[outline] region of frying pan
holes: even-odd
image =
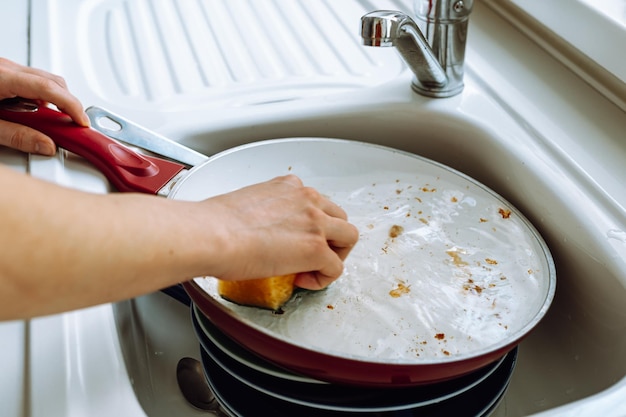
[[[465,375],[496,361],[520,343],[546,314],[556,291],[555,265],[546,244],[528,220],[514,207],[487,187],[451,168],[407,152],[362,142],[320,138],[293,138],[256,142],[221,152],[188,171],[185,165],[139,154],[92,129],[76,126],[66,115],[30,102],[24,112],[13,102],[0,109],[0,118],[28,125],[48,134],[61,146],[84,157],[101,170],[119,190],[169,194],[168,198],[197,201],[291,172],[343,207],[360,232],[360,240],[346,261],[343,276],[321,292],[299,292],[278,313],[229,303],[217,294],[216,279],[201,276],[183,284],[192,301],[222,332],[264,359],[312,378],[339,384],[386,387],[411,386],[442,381]]]

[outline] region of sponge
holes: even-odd
[[[227,300],[241,305],[258,307],[278,311],[291,297],[294,291],[294,282],[296,274],[287,275],[239,281],[230,281],[218,280],[218,292],[221,297]]]

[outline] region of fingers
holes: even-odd
[[[78,124],[84,126],[89,126],[89,120],[83,109],[82,105],[79,100],[70,93],[63,78],[49,73],[45,71],[20,65],[5,59],[0,59],[0,99],[18,97],[40,100],[52,103],[58,107],[61,111],[67,114]]]
[[[343,273],[343,263],[358,240],[358,231],[356,227],[346,221],[341,221],[341,225],[334,225],[331,227],[336,228],[333,232],[328,233],[329,239],[326,243],[327,247],[324,250],[327,256],[319,258],[322,260],[321,266],[318,270],[298,274],[295,281],[295,285],[301,288],[312,290],[319,290],[328,286]],[[336,235],[335,239],[329,238]]]
[[[55,82],[67,90],[67,85],[64,79],[58,75],[52,74],[43,70],[36,68],[21,65],[12,61],[0,57],[0,66],[5,67],[12,70],[16,72],[22,72],[35,75],[44,78],[48,78]]]
[[[84,112],[80,101],[59,83],[52,79],[28,73],[18,73],[13,75],[11,82],[8,87],[12,97],[21,97],[31,99],[36,99],[55,104],[61,111],[67,114],[77,123],[82,126],[89,126],[89,121],[88,117]]]
[[[304,186],[301,180],[298,176],[291,174],[288,175],[276,177],[269,182],[281,182],[286,183],[292,185],[296,187],[300,187]]]
[[[347,221],[347,217],[344,219],[332,217],[328,219],[328,223],[326,227],[326,239],[330,248],[333,250],[342,261],[346,259],[349,253],[358,240],[359,234],[358,229],[353,225]]]
[[[328,286],[343,273],[343,263],[358,240],[359,233],[356,227],[348,222],[348,217],[345,211],[340,207],[326,198],[318,194],[315,196],[316,191],[310,188],[307,193],[313,193],[312,198],[317,200],[317,204],[319,208],[326,215],[321,219],[325,242],[320,251],[325,254],[318,254],[320,265],[318,270],[298,274],[295,281],[295,285],[301,288],[313,290],[319,290]]]
[[[54,155],[56,151],[56,147],[53,141],[46,135],[38,131],[22,125],[0,120],[0,145],[6,146],[20,151],[48,156]]]
[[[316,291],[324,289],[337,279],[336,277],[332,277],[320,274],[319,272],[308,272],[306,273],[302,273],[297,275],[294,281],[294,285],[299,288]]]
[[[304,187],[300,178],[295,175],[291,174],[285,176],[277,177],[272,180],[273,181],[285,182],[297,187],[302,187],[305,196],[303,197],[311,201],[324,212],[328,215],[332,217],[338,218],[343,220],[347,220],[347,215],[343,209],[322,195],[316,190],[314,188]]]

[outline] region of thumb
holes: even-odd
[[[20,124],[0,120],[0,145],[9,147],[20,151],[38,154],[48,156],[53,156],[56,152],[56,147],[53,141],[46,135],[38,131]]]

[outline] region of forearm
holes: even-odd
[[[297,273],[295,284],[307,289],[322,289],[340,276],[343,270],[343,261],[358,238],[358,230],[346,221],[345,212],[314,190],[306,187],[294,176],[281,177],[199,202],[176,201],[142,194],[91,194],[68,189],[20,174],[0,166],[0,187],[9,198],[0,200],[0,295],[0,320],[46,314],[129,298],[199,276],[207,275],[229,280],[239,280]]]
[[[24,317],[62,311],[137,296],[191,278],[197,273],[212,271],[211,260],[207,253],[218,251],[220,237],[217,233],[205,237],[199,247],[195,247],[193,240],[198,230],[186,208],[197,209],[190,203],[177,202],[150,196],[129,194],[101,195],[83,193],[56,186],[15,173],[1,172],[0,185],[7,195],[0,203],[1,223],[0,242],[2,249],[0,260],[0,318]]]

